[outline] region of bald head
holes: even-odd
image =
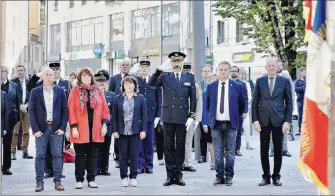
[[[121,62],[119,68],[121,73],[124,74],[128,74],[130,70],[131,64],[131,62],[129,60],[125,59],[122,61]]]
[[[269,58],[266,62],[266,70],[268,75],[271,76],[275,76],[277,73],[277,59],[275,58]]]

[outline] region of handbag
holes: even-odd
[[[63,154],[63,162],[68,163],[73,163],[75,162],[75,158],[76,154],[74,150],[73,149],[70,149],[66,150]]]

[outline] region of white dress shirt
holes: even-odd
[[[50,92],[43,84],[43,92],[44,100],[46,108],[47,116],[47,121],[53,121],[53,95],[54,97],[53,91],[53,87]]]
[[[224,82],[219,80],[218,86],[217,103],[216,116],[216,120],[221,121],[228,121],[230,120],[229,107],[229,80],[228,78],[225,82],[225,89],[224,104],[224,112],[222,113],[220,113],[220,102],[221,98],[222,82]]]
[[[22,98],[22,102],[24,105],[26,98],[26,82],[24,78],[21,80],[20,79],[23,94]]]

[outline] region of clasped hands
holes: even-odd
[[[140,138],[141,140],[145,139],[146,136],[146,132],[145,131],[141,131],[140,134]],[[119,137],[119,133],[118,132],[114,132],[113,135],[114,138],[118,139]]]
[[[28,104],[22,104],[20,105],[20,109],[23,113],[27,114],[27,110]]]
[[[72,136],[76,139],[78,139],[80,136],[77,128],[75,127],[76,128],[72,128]],[[105,124],[104,123],[101,129],[101,137],[104,137],[107,133],[107,125]]]

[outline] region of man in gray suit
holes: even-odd
[[[273,183],[276,186],[281,186],[280,177],[280,173],[282,162],[283,138],[283,134],[289,130],[292,119],[293,104],[292,101],[292,90],[290,82],[287,78],[277,75],[277,59],[269,59],[266,64],[267,76],[260,77],[256,82],[255,89],[252,101],[252,119],[256,131],[260,133],[261,153],[261,160],[263,172],[262,178],[264,178],[258,186],[264,186],[270,184],[270,178],[272,177]],[[271,133],[273,138],[274,148],[274,169],[271,177],[270,171],[269,156],[268,157],[270,137]]]
[[[293,91],[294,92],[295,92],[294,85],[291,77],[287,70],[283,70],[283,63],[279,60],[277,60],[277,74],[288,79],[290,82],[292,91],[292,100],[296,100],[295,99]],[[285,132],[283,136],[283,151],[282,155],[288,157],[290,157],[293,156],[289,153],[288,148],[288,142],[287,144],[288,139],[288,135],[290,135],[290,141],[294,140],[293,132],[293,128],[291,125],[290,128],[289,132]],[[272,138],[270,140],[270,157],[273,157],[274,155],[273,145]],[[294,109],[295,102],[296,101],[293,101],[293,107]]]

